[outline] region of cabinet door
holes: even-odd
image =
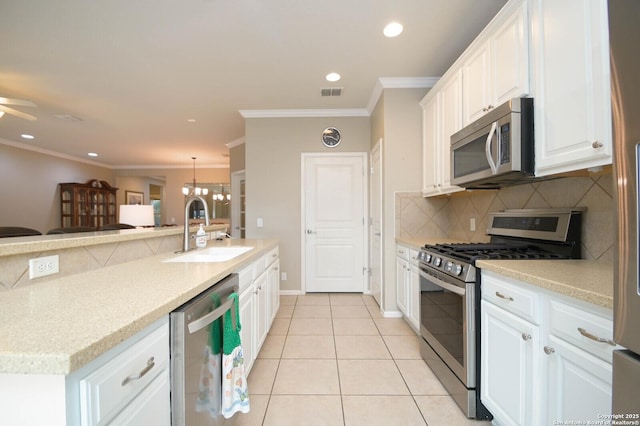
[[[589,354],[585,351],[574,346],[552,335],[544,351],[547,362],[547,385],[548,405],[547,418],[545,424],[553,424],[563,420],[602,421],[601,415],[611,414],[612,386],[612,368],[611,364]]]
[[[268,286],[269,308],[268,319],[269,317],[269,323],[267,329],[269,328],[279,308],[279,259],[277,259],[269,266],[268,273]]]
[[[255,340],[254,353],[257,355],[266,337],[268,329],[268,320],[267,316],[268,308],[268,298],[267,277],[267,273],[263,272],[260,276],[257,277],[254,283],[254,308]]]
[[[397,303],[398,307],[402,313],[407,314],[407,278],[408,272],[409,262],[397,256],[396,261],[396,289]]]
[[[254,345],[254,332],[255,328],[254,319],[254,290],[253,286],[250,286],[241,293],[239,297],[240,321],[242,326],[241,331],[241,341],[245,359],[244,358],[246,373],[248,374],[251,369],[255,358]]]
[[[490,105],[497,106],[512,98],[517,98],[529,94],[529,81],[530,71],[527,2],[523,2],[498,29],[490,40],[491,46],[490,50],[491,58],[491,81],[490,85],[492,92],[490,98]]]
[[[438,121],[437,116],[438,112],[437,105],[438,103],[437,96],[433,96],[422,104],[423,114],[423,196],[426,196],[438,193],[438,170],[439,166],[437,145],[438,141]]]
[[[416,332],[419,332],[420,328],[420,280],[418,266],[410,264],[408,277],[409,283],[407,287],[409,296],[408,297],[409,304],[408,308],[409,312],[408,320]]]
[[[612,160],[610,82],[607,13],[607,0],[584,1],[580,0],[533,0],[532,8],[533,59],[536,85],[534,96],[536,175],[546,175],[610,164]]]
[[[142,425],[167,426],[171,425],[170,398],[169,370],[167,367],[160,375],[117,416],[112,420],[110,424],[119,425],[128,425],[135,426]]]
[[[438,96],[439,117],[441,130],[439,134],[440,138],[437,144],[438,151],[437,155],[439,159],[439,181],[441,182],[440,191],[446,193],[457,191],[463,189],[456,186],[451,186],[451,135],[462,129],[462,71],[458,71],[448,76],[442,86]]]
[[[464,61],[463,68],[463,80],[464,92],[463,109],[464,125],[471,123],[486,113],[490,104],[491,83],[490,74],[490,42],[485,42],[470,53],[469,57]]]
[[[534,381],[539,375],[539,357],[536,349],[539,344],[539,327],[532,324],[482,299],[481,309],[481,400],[501,425],[533,425],[540,424],[539,410],[534,404],[534,397],[536,390]]]

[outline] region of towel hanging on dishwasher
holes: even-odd
[[[237,412],[248,413],[250,409],[250,404],[244,362],[244,357],[240,335],[241,326],[240,322],[237,293],[233,293],[227,298],[234,301],[232,306],[236,309],[230,309],[224,314],[223,327],[222,387],[222,413],[225,418],[230,418]],[[231,316],[235,313],[235,319]]]

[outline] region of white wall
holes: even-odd
[[[295,292],[301,290],[301,154],[312,152],[369,152],[370,136],[370,121],[368,117],[345,118],[246,118],[245,146],[247,231],[246,238],[275,238],[280,240],[280,270],[288,274],[288,281],[281,281],[281,290]],[[333,149],[325,148],[321,141],[321,133],[328,126],[336,127],[341,130],[342,138],[340,145]],[[258,228],[255,223],[260,216],[264,222],[264,227]]]

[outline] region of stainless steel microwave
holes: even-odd
[[[451,172],[452,184],[467,188],[496,188],[530,181],[534,175],[534,143],[533,98],[514,98],[493,109],[485,115],[451,136]]]

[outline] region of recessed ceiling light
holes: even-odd
[[[196,119],[190,118],[192,119],[187,119],[187,122],[192,123],[196,122]]]
[[[97,157],[98,155],[97,153],[93,152],[89,152],[87,155],[91,157]]]
[[[403,30],[403,26],[399,23],[395,22],[392,22],[385,26],[383,33],[386,37],[395,37],[401,34]]]
[[[333,72],[331,73],[330,73],[325,77],[327,81],[333,82],[338,81],[339,81],[341,77],[338,73]]]
[[[34,139],[34,136],[29,134],[21,134],[21,137],[25,139]]]

